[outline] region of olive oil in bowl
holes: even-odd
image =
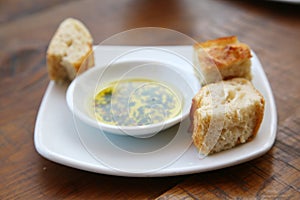
[[[145,79],[125,79],[127,80],[114,81],[110,83],[96,94],[93,101],[93,106],[96,119],[100,122],[112,125],[121,126],[143,126],[160,123],[175,117],[181,112],[182,106],[181,100],[175,90],[165,84],[153,80]]]
[[[164,63],[145,60],[139,61],[128,61],[113,63],[108,66],[97,66],[80,75],[72,82],[68,88],[66,97],[68,106],[75,116],[87,125],[98,130],[103,133],[109,133],[143,138],[150,137],[176,124],[180,123],[188,117],[191,105],[191,100],[199,89],[200,84],[197,78],[187,70],[181,69],[175,66]]]

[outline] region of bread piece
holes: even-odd
[[[200,72],[203,76],[202,84],[205,85],[206,84],[237,77],[245,78],[251,81],[251,60],[250,62],[251,55],[250,48],[245,44],[239,42],[236,36],[232,36],[230,37],[226,37],[195,44],[194,47],[194,60],[196,68],[200,70]]]
[[[193,129],[193,140],[195,145],[201,154],[206,155],[218,152],[232,148],[239,144],[247,142],[254,137],[257,133],[263,118],[265,101],[263,97],[254,87],[251,82],[243,78],[236,78],[207,85],[203,87],[193,99],[192,113]]]
[[[51,41],[48,48],[47,53],[47,63],[48,71],[50,79],[60,82],[72,81],[75,77],[77,73],[80,73],[90,68],[94,65],[94,56],[92,46],[93,40],[91,35],[86,27],[78,20],[72,18],[68,18],[63,21],[58,28]]]

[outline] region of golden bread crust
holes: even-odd
[[[199,92],[193,98],[190,116],[193,128],[193,134],[192,136],[194,144],[198,149],[200,153],[206,155],[229,149],[242,143],[248,142],[255,137],[259,129],[263,119],[264,113],[265,100],[259,91],[255,89],[251,82],[243,78],[235,78],[229,80],[207,85],[201,88]],[[220,130],[220,137],[214,142],[206,138],[216,138],[217,134],[215,130]],[[217,126],[222,128],[219,129],[210,129],[216,127]],[[217,90],[221,91],[212,95]],[[215,96],[213,100],[212,96]]]
[[[251,64],[250,59],[252,57],[250,49],[248,45],[243,43],[239,42],[236,36],[230,36],[207,41],[202,43],[198,43],[194,45],[194,52],[196,53],[195,60],[196,65],[202,72],[205,79],[207,83],[210,83],[218,81],[217,76],[221,77],[218,79],[224,80],[231,78],[240,77],[245,78],[251,81],[251,75],[250,68]],[[214,77],[211,76],[215,73]],[[216,75],[217,72],[219,75]]]
[[[238,40],[236,36],[229,36],[227,37],[223,37],[211,40],[208,40],[204,42],[200,43],[193,44],[195,45],[193,46],[197,49],[201,47],[202,48],[209,48],[215,46],[226,46],[226,45],[238,43]]]
[[[82,72],[88,69],[94,65],[94,57],[92,44],[93,40],[91,35],[88,30],[83,23],[76,19],[71,18],[67,18],[60,24],[52,39],[51,40],[47,50],[47,66],[50,79],[60,83],[61,82],[65,82],[72,81],[75,77],[78,72]]]

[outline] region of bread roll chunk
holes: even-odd
[[[76,77],[77,73],[81,73],[94,66],[94,56],[92,46],[93,40],[91,35],[88,30],[83,23],[78,20],[72,18],[68,18],[63,21],[59,26],[50,43],[47,52],[47,64],[48,72],[50,79],[60,83],[72,81]]]
[[[205,85],[206,84],[238,77],[245,78],[251,81],[251,52],[249,46],[243,43],[239,42],[236,36],[232,36],[228,37],[220,38],[214,40],[210,40],[202,43],[196,43],[194,46],[194,62],[197,70],[199,70],[202,75],[202,84]]]
[[[193,99],[193,103],[191,111],[193,124],[193,142],[198,149],[201,155],[206,155],[211,154],[232,148],[242,143],[246,143],[256,136],[262,121],[264,113],[264,108],[265,102],[263,97],[254,87],[251,82],[243,78],[235,78],[229,80],[207,85],[201,88],[201,89]]]

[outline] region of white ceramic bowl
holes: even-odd
[[[164,129],[168,128],[180,122],[189,115],[190,108],[192,99],[199,89],[198,80],[192,73],[184,71],[168,64],[149,61],[127,61],[111,64],[108,66],[101,66],[95,67],[87,71],[76,78],[73,81],[68,88],[66,97],[68,106],[75,116],[82,121],[89,125],[102,130],[102,131],[116,134],[127,135],[138,137],[150,137]],[[107,84],[113,81],[128,79],[131,79],[136,78],[149,79],[166,85],[176,90],[176,93],[182,103],[181,112],[176,116],[163,122],[154,124],[139,126],[117,126],[104,123],[97,121],[93,112],[92,101],[96,94]]]

